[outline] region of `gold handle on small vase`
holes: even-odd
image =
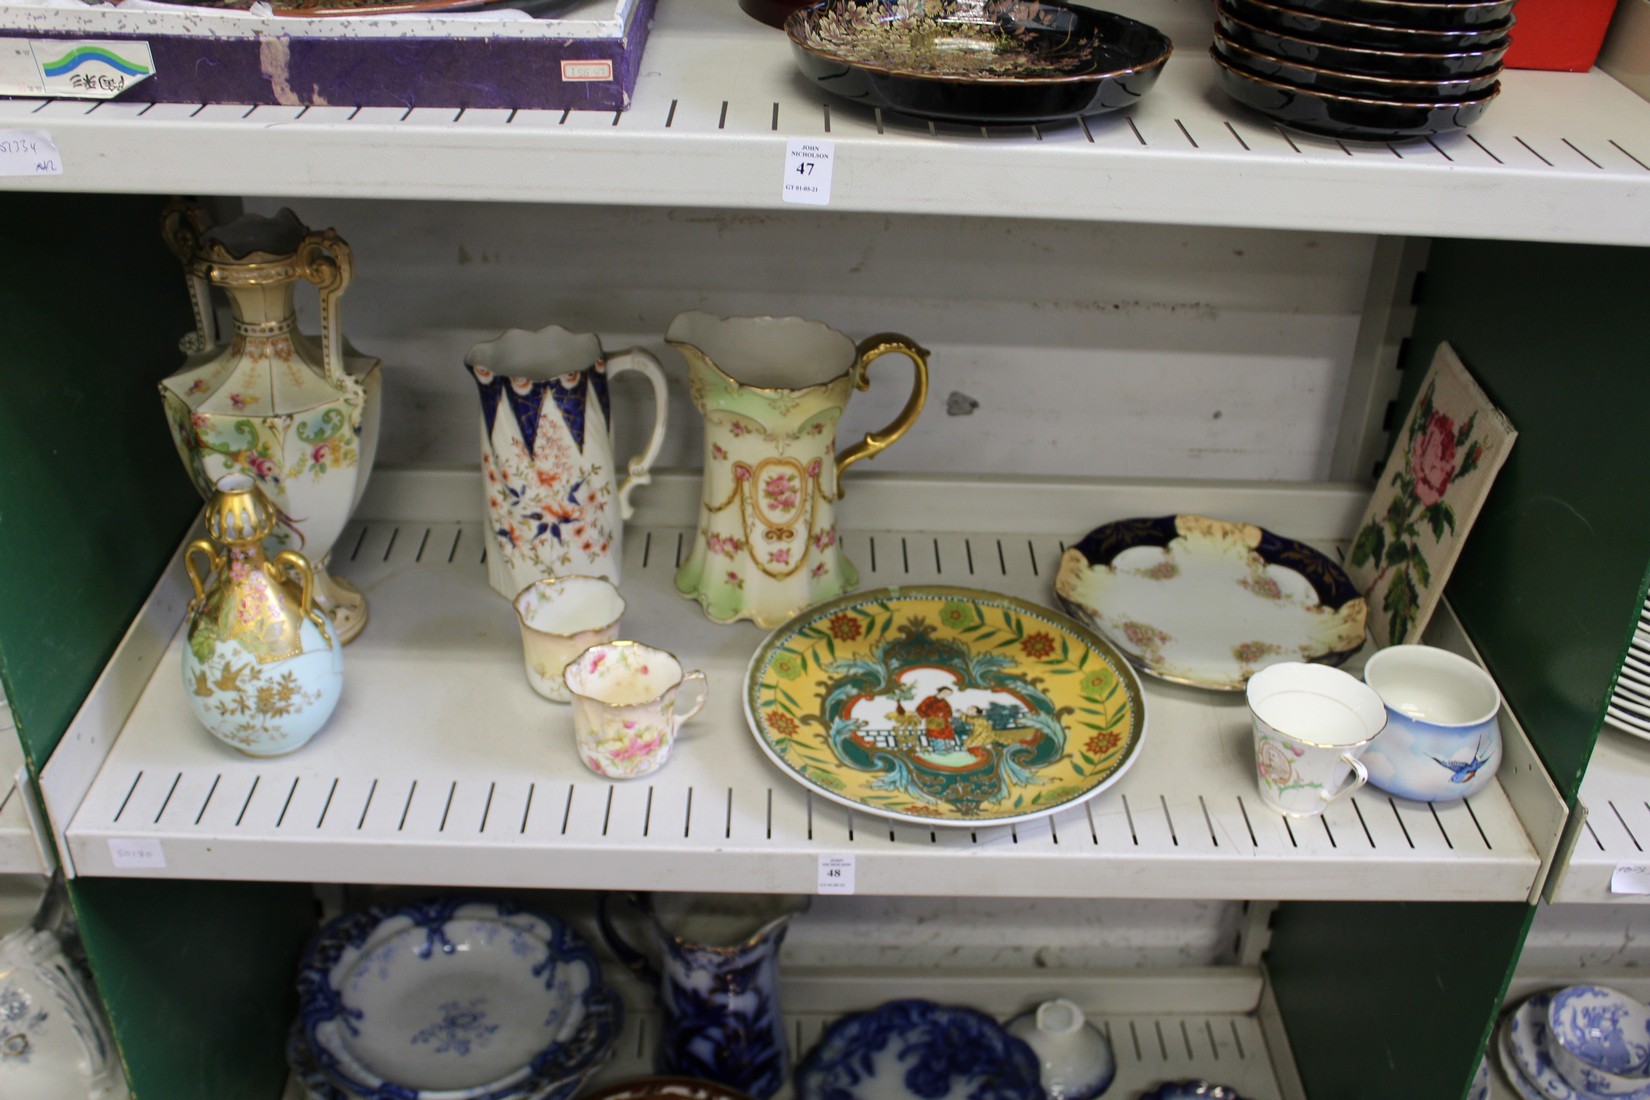
[[[197,552],[206,554],[209,564],[210,573],[217,573],[221,571],[224,559],[211,542],[203,537],[191,541],[186,548],[184,554],[184,565],[194,591],[196,603],[205,600],[205,586],[197,570],[194,556]]]
[[[324,365],[328,379],[335,387],[353,393],[359,386],[344,370],[343,337],[339,321],[339,299],[353,278],[353,262],[351,249],[332,229],[319,232],[309,232],[300,246],[297,257],[303,277],[318,288],[321,322],[321,339]]]
[[[870,363],[883,355],[896,352],[904,355],[912,361],[914,375],[912,391],[899,415],[881,431],[866,434],[862,441],[854,444],[839,454],[836,461],[836,498],[844,496],[841,475],[848,466],[862,459],[874,456],[901,438],[917,420],[925,403],[928,387],[927,359],[929,352],[909,338],[897,333],[878,333],[860,342],[856,349],[855,386],[862,391],[870,388],[867,373]]]
[[[296,551],[290,550],[281,550],[274,557],[274,562],[279,566],[284,566],[297,574],[300,582],[299,604],[301,614],[306,618],[310,617],[313,606],[314,584],[314,571],[309,561]]]

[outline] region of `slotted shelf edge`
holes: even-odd
[[[1612,892],[1612,879],[1618,866],[1625,864],[1650,865],[1650,743],[1607,725],[1601,730],[1577,799],[1585,811],[1576,829],[1570,857],[1555,874],[1548,896],[1552,902],[1650,904],[1650,895]]]
[[[1104,1096],[1135,1097],[1151,1085],[1170,1080],[1203,1079],[1231,1086],[1248,1100],[1304,1100],[1273,1005],[1259,973],[1236,967],[1133,973],[976,971],[870,972],[849,968],[831,971],[781,970],[781,998],[793,1064],[813,1047],[828,1025],[845,1013],[864,1010],[893,999],[919,997],[945,1004],[966,1004],[1006,1020],[1054,995],[1072,999],[1111,1041],[1118,1074]],[[651,1074],[661,1020],[651,997],[622,974],[610,971],[605,976],[621,990],[626,1002],[626,1019],[612,1059],[582,1091]],[[294,1080],[285,1100],[308,1100]],[[773,1100],[791,1100],[794,1092],[788,1082]]]
[[[345,533],[333,560],[369,597],[370,626],[345,652],[346,695],[329,724],[311,744],[283,759],[248,759],[209,737],[189,714],[180,675],[181,618],[188,586],[174,561],[48,768],[44,787],[77,874],[512,887],[538,886],[814,892],[821,856],[853,856],[860,894],[1234,898],[1525,899],[1539,883],[1549,839],[1534,843],[1499,782],[1468,801],[1429,807],[1367,789],[1334,804],[1320,820],[1291,821],[1267,810],[1256,795],[1248,717],[1241,693],[1207,693],[1144,678],[1148,732],[1138,760],[1123,779],[1094,799],[1037,821],[960,830],[894,823],[811,795],[771,765],[753,743],[740,706],[747,661],[764,633],[748,624],[711,626],[671,583],[697,500],[697,478],[666,476],[648,490],[653,505],[626,529],[623,590],[629,603],[624,633],[667,648],[710,676],[710,701],[661,772],[619,783],[590,774],[574,754],[568,709],[541,700],[526,686],[513,610],[486,585],[480,524],[459,519],[480,508],[471,476],[378,476],[401,502],[372,508]],[[1047,602],[1062,539],[1042,527],[1079,511],[1097,519],[1185,510],[1241,517],[1325,544],[1349,529],[1362,500],[1359,490],[1240,486],[998,486],[863,478],[844,503],[844,548],[861,569],[862,588],[949,581]],[[1012,533],[943,531],[945,520],[993,515]]]
[[[1284,130],[1221,94],[1208,53],[1213,27],[1206,4],[1116,0],[1108,6],[1161,26],[1178,47],[1155,89],[1128,111],[1036,127],[929,126],[833,98],[797,75],[784,34],[756,24],[724,0],[664,0],[659,7],[630,109],[622,112],[333,106],[260,106],[30,100],[0,101],[0,127],[46,132],[61,150],[62,175],[0,178],[3,189],[527,201],[781,209],[786,144],[792,138],[834,142],[833,210],[1047,218],[1627,244],[1650,244],[1650,105],[1607,75],[1509,71],[1485,117],[1468,130],[1402,143],[1342,142]],[[143,33],[144,15],[113,9],[17,8],[8,33]]]

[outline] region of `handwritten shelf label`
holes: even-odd
[[[855,894],[855,857],[851,855],[821,855],[818,859],[818,894]]]
[[[1640,863],[1621,863],[1616,866],[1611,877],[1610,889],[1612,894],[1639,895],[1650,895],[1650,864]]]
[[[123,838],[109,838],[107,842],[113,866],[120,869],[164,869],[167,865],[161,841],[154,839]]]
[[[49,134],[43,131],[0,129],[0,176],[17,176],[61,175],[63,171],[61,154]]]
[[[134,40],[31,40],[30,44],[40,81],[40,91],[51,96],[80,98],[109,99],[155,74],[154,60],[148,43]]]
[[[834,153],[834,141],[807,139],[790,139],[787,144],[783,175],[782,198],[784,202],[828,206],[831,196]]]

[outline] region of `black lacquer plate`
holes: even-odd
[[[1284,0],[1289,8],[1344,20],[1401,27],[1443,30],[1461,30],[1494,24],[1504,24],[1512,13],[1516,0]]]
[[[1215,42],[1216,55],[1248,73],[1295,86],[1335,94],[1374,99],[1429,102],[1439,102],[1479,97],[1496,83],[1501,69],[1493,68],[1485,72],[1446,80],[1413,80],[1351,74],[1292,61],[1247,48],[1230,40],[1217,27]]]
[[[983,125],[1030,124],[1106,112],[1131,106],[1151,89],[1173,50],[1169,39],[1153,26],[1116,14],[1048,0],[903,0],[896,2],[832,0],[794,14],[785,25],[800,70],[824,89],[846,99],[926,119]]]
[[[1221,4],[1216,4],[1219,29],[1232,41],[1257,51],[1315,66],[1351,73],[1406,79],[1443,79],[1481,73],[1498,68],[1510,42],[1505,38],[1479,49],[1450,53],[1409,52],[1343,47],[1279,33],[1236,17]]]
[[[1329,137],[1374,141],[1406,140],[1461,129],[1476,121],[1500,91],[1497,84],[1481,96],[1451,102],[1419,103],[1350,97],[1297,88],[1244,72],[1223,59],[1212,47],[1219,84],[1232,98],[1263,113],[1281,123],[1306,132]]]
[[[1263,0],[1222,0],[1226,10],[1232,15],[1256,26],[1325,43],[1361,49],[1393,50],[1426,53],[1451,53],[1485,48],[1505,38],[1513,23],[1512,18],[1467,29],[1443,30],[1399,27],[1342,19],[1268,3]]]

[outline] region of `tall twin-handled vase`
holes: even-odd
[[[288,549],[266,558],[263,546],[276,522],[273,507],[249,476],[232,473],[220,481],[206,508],[205,525],[208,537],[190,542],[183,559],[194,593],[187,611],[181,667],[185,693],[197,718],[215,737],[251,756],[276,756],[301,748],[323,727],[340,700],[343,681],[341,644],[313,601],[315,575],[305,556]]]
[[[674,318],[666,337],[688,360],[691,396],[705,423],[705,455],[697,534],[674,579],[679,592],[699,601],[708,617],[719,623],[748,618],[764,628],[777,626],[808,606],[834,597],[858,584],[857,571],[840,551],[835,516],[842,471],[854,462],[874,455],[900,438],[919,416],[927,391],[926,351],[907,337],[887,332],[859,342],[819,322],[793,317],[720,318],[694,310]],[[890,351],[906,355],[914,366],[913,389],[896,420],[838,454],[835,444],[836,427],[855,389],[868,389],[867,367]]]
[[[597,336],[552,325],[535,332],[513,329],[473,347],[464,360],[479,390],[483,483],[489,539],[487,557],[489,583],[510,600],[538,580],[567,575],[597,576],[619,583],[623,521],[634,513],[629,498],[634,489],[651,481],[650,468],[662,445],[667,415],[666,381],[656,359],[642,348],[606,353]],[[644,452],[628,461],[622,480],[618,477],[609,379],[634,370],[651,383],[655,401],[654,421]]]
[[[332,230],[310,231],[286,208],[274,217],[252,215],[209,229],[199,207],[175,202],[165,217],[165,239],[184,264],[197,328],[180,343],[187,356],[184,367],[159,385],[175,444],[198,491],[208,499],[220,478],[232,474],[248,475],[275,506],[278,518],[265,543],[270,554],[289,549],[302,553],[315,567],[315,601],[343,643],[357,637],[368,619],[365,599],[356,588],[328,571],[328,556],[364,490],[376,449],[380,409],[380,361],[356,354],[341,335],[338,300],[353,276],[350,248]],[[314,284],[319,292],[321,331],[319,342],[298,330],[293,291],[299,280]],[[225,291],[234,319],[228,343],[218,344],[211,287]]]

